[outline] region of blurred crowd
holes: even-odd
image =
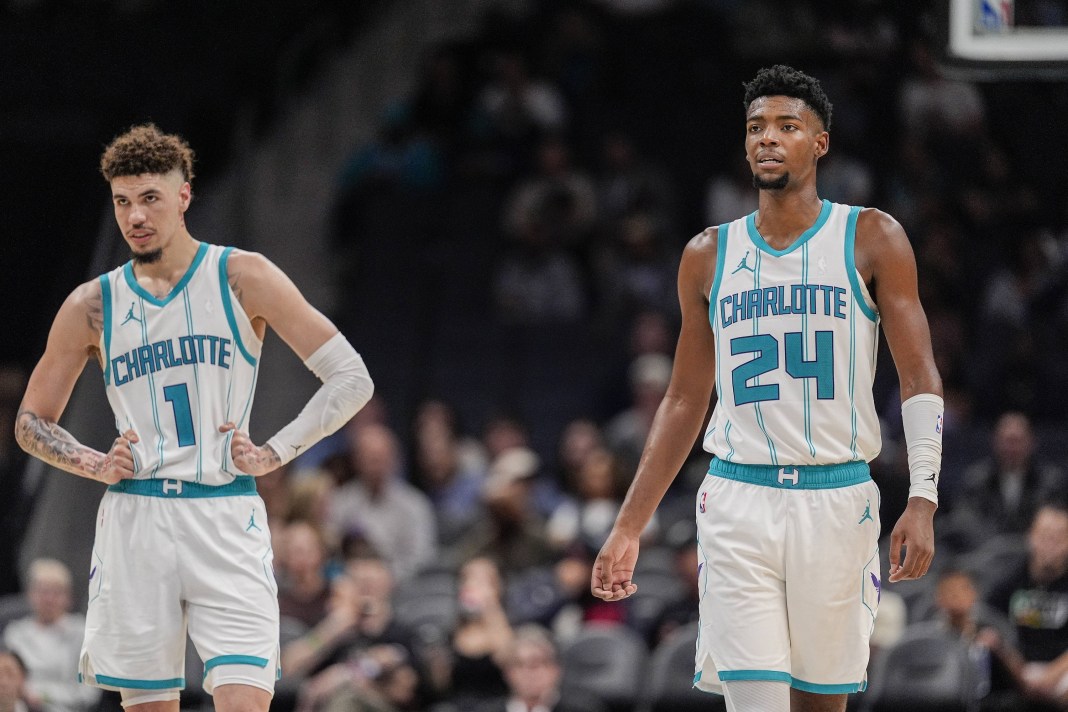
[[[886,699],[878,678],[892,679],[893,651],[916,639],[952,640],[967,658],[972,689],[985,711],[1068,709],[1068,383],[1060,353],[1068,338],[1068,215],[1060,198],[1066,166],[1047,159],[1048,113],[1068,105],[1064,86],[963,82],[940,70],[928,15],[907,3],[865,3],[825,19],[815,3],[700,1],[515,2],[498,3],[475,38],[429,48],[413,90],[387,110],[375,139],[353,149],[338,180],[334,243],[350,306],[337,315],[379,382],[378,394],[339,435],[257,484],[270,514],[282,617],[282,669],[275,707],[306,712],[627,710],[657,704],[646,682],[696,633],[698,590],[693,498],[709,459],[696,447],[643,538],[635,598],[606,605],[589,594],[591,560],[611,527],[670,377],[678,320],[675,273],[687,237],[757,208],[742,150],[741,83],[769,61],[788,61],[820,78],[834,104],[831,150],[818,169],[822,198],[882,208],[902,222],[916,250],[921,291],[946,392],[946,442],[935,567],[927,578],[885,587],[873,642],[872,699]],[[75,657],[40,653],[74,650],[79,624],[59,562],[39,561],[29,571],[23,609],[0,607],[6,651],[0,655],[0,711],[89,712],[97,700],[56,682],[73,678]],[[908,482],[892,358],[884,352],[875,388],[885,447],[872,472],[883,491],[882,522],[892,526],[905,503]],[[437,322],[419,326],[420,368],[388,378],[412,343],[396,336],[420,315],[390,312],[372,332],[359,313],[404,308],[395,293],[417,289],[434,276]],[[596,368],[557,368],[546,381],[522,381],[542,353]],[[388,268],[395,240],[419,249],[396,273]],[[528,359],[512,363],[486,343],[520,344]],[[1027,5],[1052,24],[1066,22],[1055,2]],[[445,375],[438,389],[428,375],[455,362],[465,367]],[[397,225],[413,225],[427,234],[412,242]],[[202,704],[192,674],[186,706]],[[526,383],[527,399],[508,397],[515,383]],[[610,645],[595,646],[605,630],[616,631]],[[441,260],[450,266],[446,283],[433,265]],[[6,446],[2,462],[23,464]]]

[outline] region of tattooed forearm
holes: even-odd
[[[20,410],[17,417],[15,433],[17,442],[27,452],[56,467],[75,474],[95,479],[104,455],[79,443],[66,431],[54,422],[44,419],[27,410]]]

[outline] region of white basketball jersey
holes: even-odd
[[[757,231],[754,213],[719,227],[717,269],[710,297],[710,319],[716,343],[716,380],[718,401],[703,442],[706,450],[727,462],[778,465],[820,465],[874,459],[882,445],[872,391],[878,340],[878,313],[854,265],[854,238],[860,208],[825,202],[816,223],[783,251],[772,249]]]
[[[136,478],[175,479],[213,485],[229,484],[239,474],[229,457],[230,434],[218,433],[219,426],[231,420],[247,433],[262,345],[228,283],[226,263],[232,249],[201,243],[188,271],[167,296],[158,299],[137,283],[131,262],[100,277],[105,315],[100,347],[105,358],[104,381],[119,433],[133,428],[141,441],[132,445]]]

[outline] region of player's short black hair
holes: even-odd
[[[800,99],[806,103],[820,119],[825,130],[829,130],[831,125],[832,105],[822,88],[818,80],[792,67],[785,65],[777,65],[761,69],[751,82],[745,83],[744,107],[746,111],[755,99],[766,96],[784,96]]]

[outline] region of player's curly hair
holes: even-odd
[[[181,170],[185,181],[190,183],[194,176],[193,166],[194,154],[189,145],[181,136],[163,133],[153,122],[134,126],[114,139],[107,147],[101,156],[100,169],[105,179],[110,182],[114,177],[148,174],[165,174],[175,169]]]
[[[752,81],[745,83],[744,106],[746,110],[755,99],[765,96],[784,96],[800,99],[806,103],[820,119],[825,130],[829,130],[831,125],[832,105],[817,79],[787,65],[777,65],[761,69]]]

